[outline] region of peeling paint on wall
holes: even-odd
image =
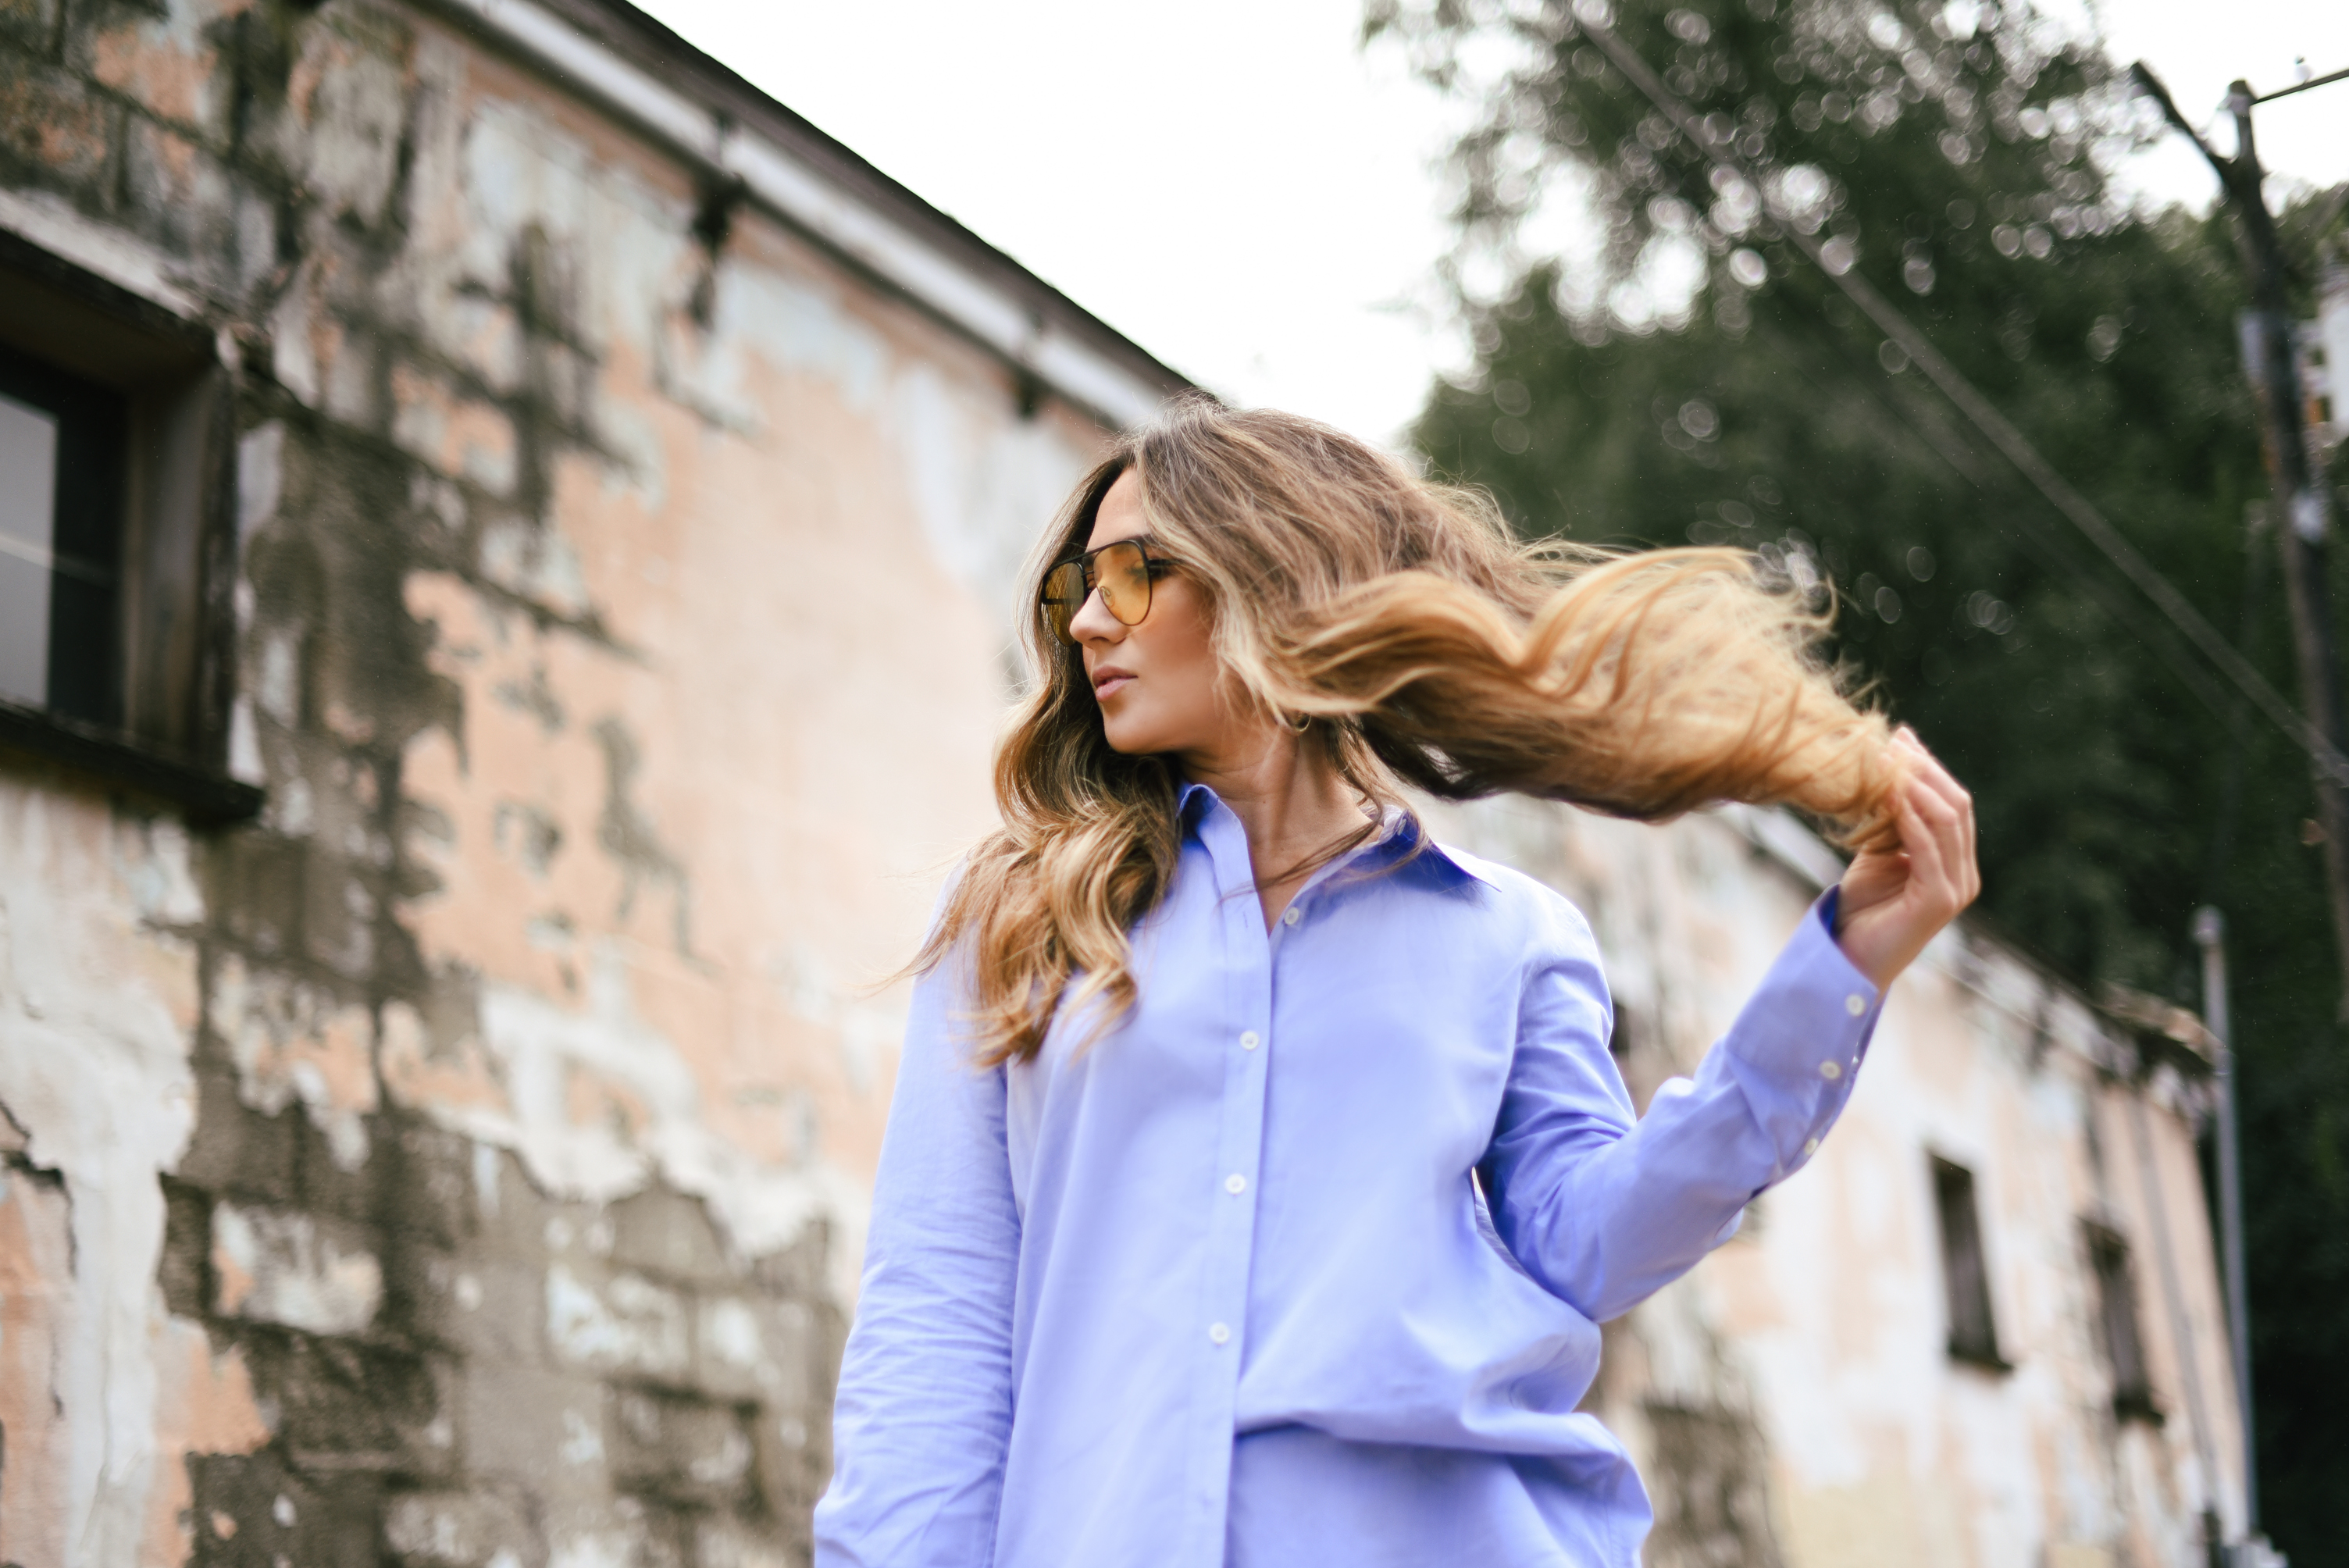
[[[166,1318],[156,1282],[166,1219],[160,1179],[189,1140],[195,1109],[186,1047],[197,1022],[199,985],[192,927],[202,916],[186,835],[169,822],[127,818],[36,779],[0,776],[0,1128],[9,1134],[0,1165],[0,1426],[8,1462],[0,1467],[0,1557],[31,1565],[51,1560],[61,1541],[77,1541],[88,1562],[135,1562],[150,1532],[150,1492],[168,1487],[187,1433],[162,1421],[207,1369],[192,1365]]]
[[[52,1565],[367,1560],[511,1564],[803,1560],[806,1509],[828,1468],[825,1412],[893,1067],[903,993],[874,987],[916,943],[940,868],[987,823],[986,758],[1007,685],[1006,611],[1017,562],[1102,437],[964,339],[751,212],[703,232],[701,177],[541,78],[402,5],[170,0],[149,11],[79,10],[30,34],[0,26],[0,188],[122,238],[240,346],[233,773],[268,790],[258,824],[200,840],[73,780],[0,769],[0,1104],[16,1135],[0,1161],[0,1561]]]
[[[1031,378],[756,209],[570,88],[399,0],[161,0],[0,11],[0,222],[55,238],[233,348],[237,552],[229,770],[268,791],[257,823],[201,835],[80,779],[0,760],[0,1560],[35,1568],[394,1561],[473,1568],[802,1563],[904,1006],[884,980],[915,946],[945,866],[991,822],[986,761],[1015,667],[1008,636],[1019,562],[1104,436]],[[1957,933],[1897,995],[1845,1125],[1686,1282],[1611,1326],[1595,1408],[1630,1444],[1659,1494],[1656,1565],[2197,1562],[2200,1509],[2240,1510],[2224,1355],[2190,1140],[2197,1094],[2010,954]],[[1823,849],[1786,824],[1728,813],[1652,831],[1510,801],[1448,815],[1452,830],[1582,902],[1615,967],[1621,1067],[1639,1100],[1691,1068],[1804,909]],[[1977,1173],[2007,1373],[1953,1365],[1942,1328],[1929,1154]],[[2116,1415],[2079,1239],[2086,1219],[2127,1237],[2152,1282],[2158,1238],[2181,1288],[2142,1312],[2161,1427]]]

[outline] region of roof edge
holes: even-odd
[[[419,0],[419,5],[529,64],[562,89],[616,113],[718,186],[737,189],[748,201],[892,294],[905,300],[1001,360],[1018,375],[1117,428],[1146,420],[1165,398],[1195,385],[1008,255],[626,0]]]

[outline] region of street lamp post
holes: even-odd
[[[2220,910],[2206,905],[2196,912],[2191,932],[2202,955],[2204,1021],[2212,1037],[2219,1108],[2217,1130],[2221,1245],[2231,1353],[2237,1389],[2244,1475],[2245,1537],[2257,1540],[2259,1514],[2252,1417],[2247,1284],[2243,1245],[2237,1102],[2224,944],[2224,924]]]

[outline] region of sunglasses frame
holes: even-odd
[[[1061,557],[1048,567],[1040,588],[1040,607],[1055,639],[1067,647],[1081,645],[1070,628],[1084,604],[1100,590],[1095,561],[1108,552],[1131,547],[1140,552],[1143,563],[1142,613],[1128,621],[1103,594],[1103,606],[1122,625],[1139,625],[1147,616],[1153,602],[1154,584],[1161,569],[1180,564],[1173,559],[1154,553],[1158,542],[1149,535],[1138,535]],[[1053,580],[1069,566],[1079,567],[1084,592],[1072,601],[1052,595]],[[1056,614],[1056,606],[1068,605],[1065,616]]]

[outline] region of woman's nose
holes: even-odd
[[[1099,590],[1089,591],[1071,622],[1071,634],[1081,644],[1095,641],[1114,642],[1121,640],[1128,629],[1109,612]]]

